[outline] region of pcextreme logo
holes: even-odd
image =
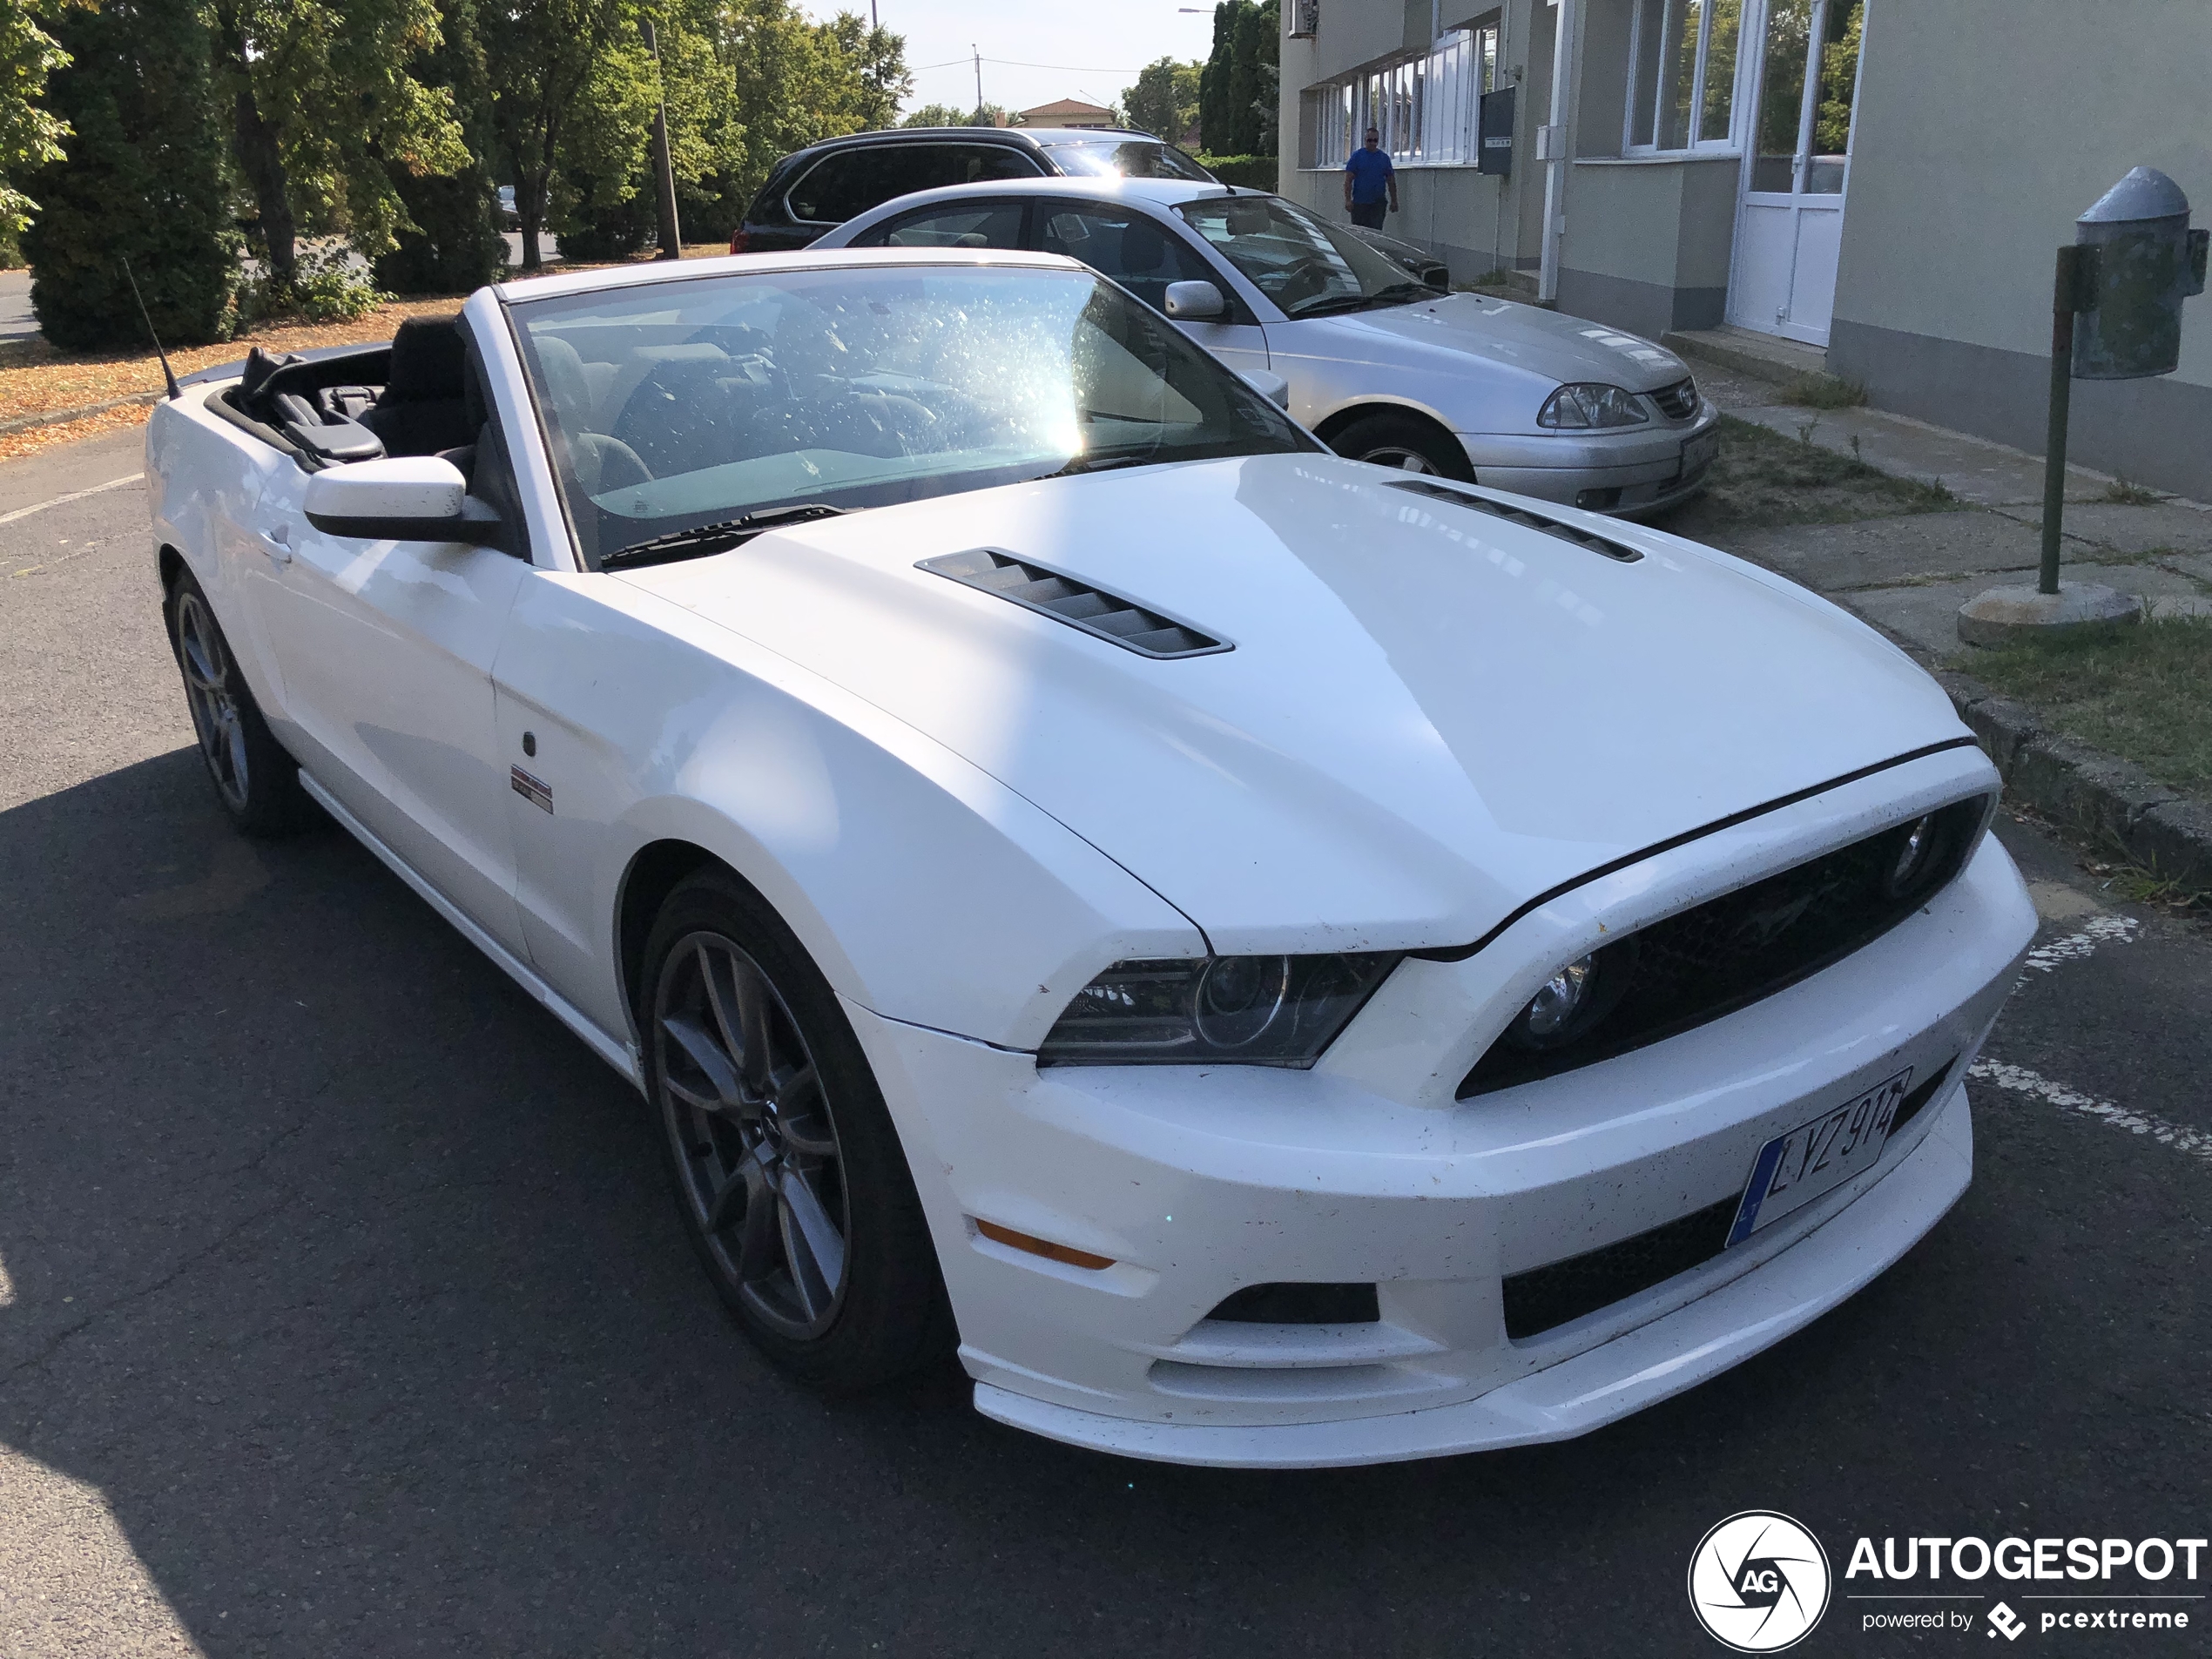
[[[1709,1530],[1692,1554],[1688,1583],[1689,1602],[1700,1624],[1718,1642],[1739,1652],[1762,1654],[1781,1651],[1803,1639],[1818,1622],[1831,1599],[1831,1573],[1825,1552],[1817,1538],[1797,1521],[1775,1512],[1751,1510],[1732,1515]]]

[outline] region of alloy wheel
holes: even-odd
[[[190,711],[206,765],[223,799],[235,811],[245,811],[251,782],[245,728],[235,678],[237,671],[219,630],[199,595],[188,591],[179,597],[176,610],[178,646]]]
[[[1395,445],[1380,447],[1369,450],[1359,457],[1364,462],[1411,473],[1435,475],[1439,470],[1427,458],[1417,451]]]
[[[657,989],[652,1028],[664,1122],[677,1157],[680,1184],[715,1266],[747,1310],[773,1332],[793,1340],[811,1340],[828,1331],[844,1299],[851,1214],[835,1126],[816,1059],[785,998],[749,953],[720,934],[702,931],[679,940],[666,958]]]

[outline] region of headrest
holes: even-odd
[[[381,402],[461,400],[465,393],[465,347],[455,320],[448,318],[412,318],[402,320],[393,340],[391,364]]]
[[[589,427],[593,404],[590,384],[580,354],[570,342],[556,335],[533,333],[532,342],[543,380],[546,396],[564,425],[580,431]]]
[[[1133,219],[1125,225],[1121,234],[1121,255],[1123,272],[1130,273],[1150,273],[1157,267],[1166,253],[1165,236],[1149,219]]]

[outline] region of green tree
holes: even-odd
[[[1195,61],[1181,62],[1163,56],[1141,71],[1136,85],[1123,89],[1121,99],[1130,125],[1179,144],[1198,114],[1204,65]]]
[[[905,66],[903,37],[881,30],[869,30],[854,14],[842,13],[828,24],[813,24],[792,0],[726,0],[720,13],[718,50],[735,77],[736,105],[745,131],[738,153],[723,180],[725,193],[739,203],[748,201],[774,162],[786,153],[832,137],[895,124],[897,106],[911,82]]]
[[[214,0],[218,62],[233,107],[235,149],[259,210],[260,236],[272,280],[288,287],[295,279],[297,234],[341,234],[371,259],[390,250],[408,217],[395,177],[451,174],[469,164],[450,91],[425,85],[410,72],[415,60],[440,45],[441,31],[436,0]]]
[[[941,103],[933,103],[921,106],[905,117],[898,125],[907,128],[949,127],[967,125],[971,111]]]
[[[398,228],[396,246],[373,264],[378,286],[401,293],[466,293],[497,278],[506,264],[506,245],[493,218],[495,183],[485,159],[496,152],[491,127],[489,87],[474,0],[442,0],[439,44],[420,64],[424,84],[447,91],[462,129],[468,158],[451,173],[418,175],[402,172],[393,179],[409,221]]]
[[[51,116],[74,131],[66,160],[52,160],[24,180],[40,208],[24,240],[33,271],[32,303],[47,339],[67,350],[143,346],[145,335],[122,266],[127,257],[164,344],[199,343],[226,338],[234,325],[240,246],[230,218],[230,180],[211,66],[211,37],[194,0],[107,0],[99,10],[71,9],[53,17],[54,39],[72,62],[54,72],[47,91]]]
[[[502,0],[481,17],[492,101],[492,127],[515,188],[525,273],[543,269],[540,237],[547,223],[557,169],[563,160],[608,152],[590,129],[604,115],[603,99],[587,95],[605,91],[603,84],[594,84],[602,55],[621,51],[636,35],[633,9],[624,0]],[[571,145],[572,127],[583,126],[581,144]]]
[[[13,0],[0,14],[0,247],[12,249],[37,204],[10,184],[35,170],[63,158],[62,140],[69,135],[68,125],[38,105],[51,74],[70,63],[69,54],[39,25],[38,9],[30,0]]]
[[[1277,122],[1273,107],[1279,72],[1279,12],[1278,1],[1222,0],[1215,8],[1213,45],[1201,78],[1200,117],[1204,146],[1209,152],[1222,155],[1263,153],[1271,146]]]

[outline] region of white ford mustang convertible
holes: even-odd
[[[1875,633],[1780,578],[1653,529],[1339,458],[1123,289],[1051,255],[900,249],[798,253],[565,275],[478,292],[455,323],[408,323],[388,347],[249,362],[158,408],[147,435],[160,583],[193,720],[221,804],[252,834],[334,817],[645,1095],[705,1271],[773,1361],[831,1389],[877,1384],[956,1344],[981,1412],[1049,1437],[1130,1455],[1223,1465],[1358,1464],[1568,1437],[1685,1388],[1777,1340],[1869,1282],[1938,1221],[1972,1176],[1966,1075],[2033,928],[2020,879],[1987,829],[1999,781],[1936,685]]]

